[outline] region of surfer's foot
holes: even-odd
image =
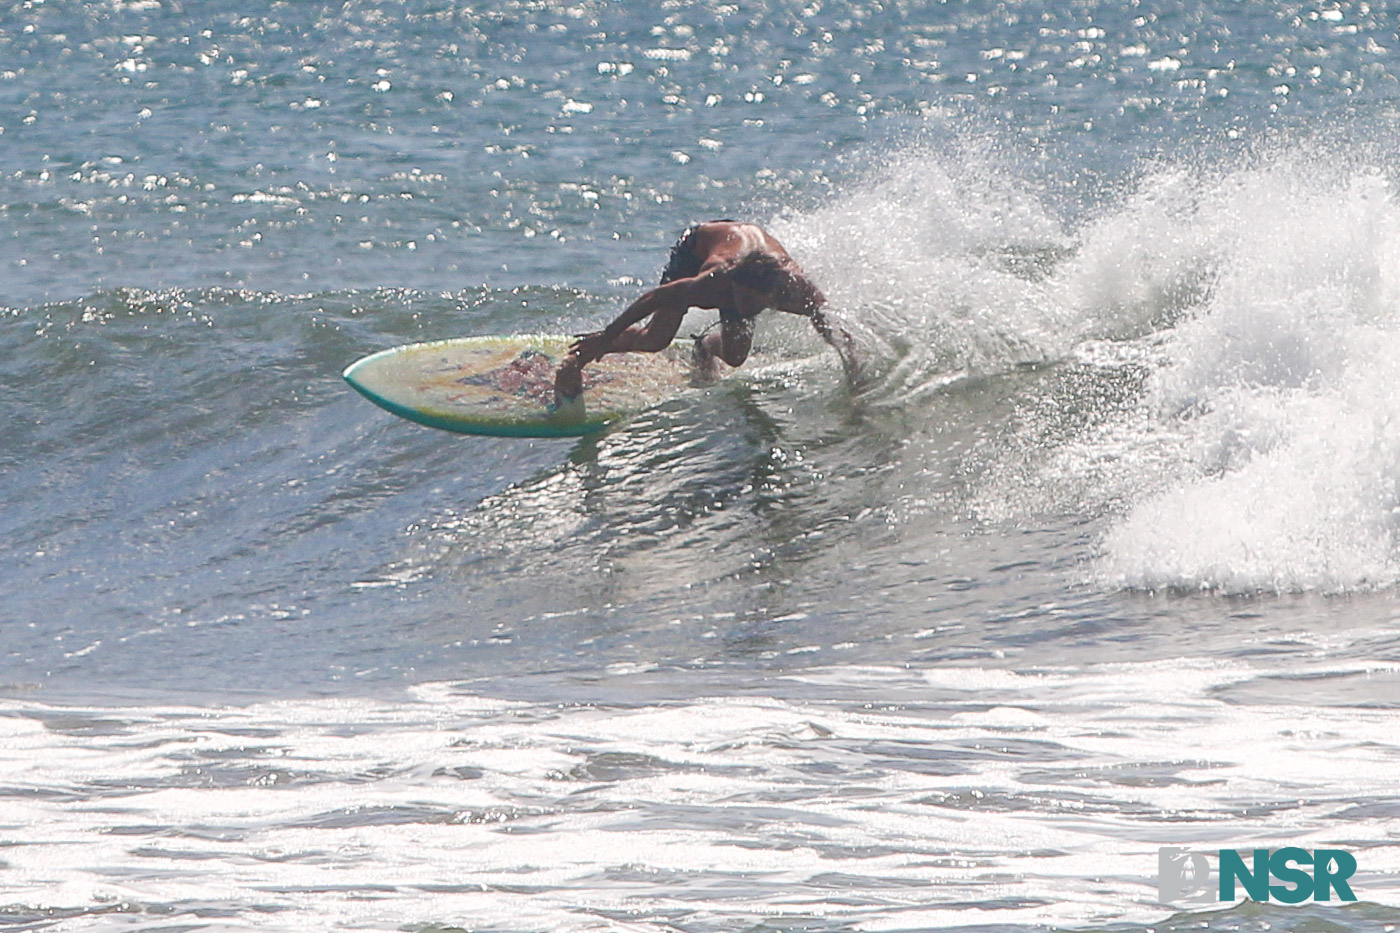
[[[693,335],[694,344],[691,357],[692,373],[692,383],[699,386],[707,385],[716,381],[719,376],[718,362],[715,356],[705,345],[705,335]]]

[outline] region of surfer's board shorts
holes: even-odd
[[[701,224],[697,223],[687,227],[678,240],[671,248],[669,258],[661,277],[660,284],[666,284],[676,279],[693,277],[699,274],[703,260],[694,252],[694,241],[697,230]],[[739,222],[728,218],[708,222],[713,223],[735,223]]]
[[[692,224],[686,228],[679,239],[671,248],[667,264],[659,282],[663,285],[680,278],[689,278],[698,275],[702,266],[702,259],[694,252],[694,241],[697,228],[701,224]],[[731,321],[737,323],[751,323],[751,318],[744,317],[734,308],[720,308],[719,314],[722,321]],[[738,223],[734,220],[728,218],[709,222],[718,223]]]

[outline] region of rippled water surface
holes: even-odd
[[[550,931],[1188,930],[1391,931],[1400,920],[1395,762],[1400,754],[1400,439],[1400,225],[1395,12],[1378,4],[859,3],[315,3],[37,0],[0,7],[0,928],[32,930],[320,929]],[[351,360],[398,343],[469,334],[582,331],[602,325],[654,279],[685,224],[719,216],[765,223],[819,282],[857,338],[870,378],[855,388],[801,320],[763,319],[748,367],[580,441],[467,438],[423,429],[369,406],[338,378]],[[1159,904],[1157,847],[1193,849],[1340,848],[1356,855],[1358,905]]]

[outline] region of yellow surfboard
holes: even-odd
[[[458,433],[522,437],[561,437],[585,435],[675,395],[691,382],[690,348],[679,343],[660,353],[612,353],[584,369],[582,404],[575,402],[558,411],[554,406],[553,374],[574,338],[555,335],[518,335],[458,338],[396,347],[367,356],[348,367],[343,374],[348,383],[378,406],[417,423]]]

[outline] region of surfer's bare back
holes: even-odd
[[[559,367],[555,377],[556,404],[563,405],[582,394],[582,368],[610,352],[659,352],[671,344],[689,308],[718,309],[721,329],[696,340],[696,367],[713,372],[715,358],[737,367],[745,361],[751,348],[753,321],[758,313],[769,308],[809,318],[817,332],[837,351],[849,376],[855,378],[856,362],[852,337],[820,311],[827,299],[776,239],[755,224],[724,220],[699,224],[688,229],[672,249],[660,286],[642,295],[603,330],[581,336]]]

